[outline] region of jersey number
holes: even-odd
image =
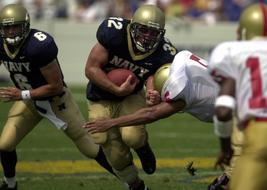
[[[262,84],[262,80],[260,70],[260,66],[259,59],[256,57],[251,57],[247,59],[246,63],[246,67],[250,69],[252,94],[252,97],[249,98],[249,107],[252,108],[266,108],[267,106],[267,101],[266,97],[263,97]]]
[[[122,24],[123,19],[119,17],[110,17],[108,21],[108,27],[114,27],[119,30],[122,29],[123,25]]]
[[[34,35],[34,37],[38,39],[40,41],[44,41],[47,37],[48,36],[41,32],[36,32]]]
[[[198,63],[204,67],[207,68],[207,65],[206,64],[201,62],[201,58],[197,57],[196,55],[192,54],[190,57],[190,59]]]
[[[26,89],[24,90],[28,89],[32,89],[31,85],[28,83],[28,81],[27,77],[23,76],[25,75],[20,74],[16,74],[15,73],[14,78],[17,84],[20,88],[21,89]]]

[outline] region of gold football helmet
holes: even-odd
[[[154,75],[154,86],[155,90],[156,90],[161,93],[161,91],[169,75],[170,68],[171,64],[165,64],[159,68]]]
[[[10,4],[6,6],[0,11],[0,34],[7,44],[12,45],[18,45],[22,40],[26,38],[30,30],[30,18],[27,10],[22,6],[18,4]]]
[[[150,5],[146,4],[138,8],[134,14],[130,25],[130,32],[134,43],[137,49],[142,52],[147,52],[157,47],[157,46],[162,38],[163,38],[165,31],[164,26],[165,28],[165,16],[163,12],[156,6],[154,5]]]
[[[267,36],[267,7],[265,4],[261,3],[257,3],[249,6],[245,8],[240,17],[238,31],[240,40],[250,40],[255,37],[266,36]]]

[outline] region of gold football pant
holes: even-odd
[[[243,144],[242,153],[235,164],[232,175],[230,183],[230,190],[267,190],[267,140],[266,142],[267,136],[267,122],[261,122],[252,120],[254,121],[250,121],[246,128],[244,130],[244,140]]]
[[[85,121],[81,113],[70,92],[67,88],[64,88],[65,94],[60,97],[54,97],[50,103],[53,111],[57,117],[69,125],[64,132],[75,144],[82,153],[86,156],[90,158],[95,158],[99,150],[99,145],[95,144],[92,138],[82,127]],[[0,143],[0,150],[9,151],[13,151],[23,138],[34,129],[34,128],[40,121],[43,117],[39,115],[36,109],[32,100],[27,101],[16,101],[11,108],[9,112],[8,117],[1,134]]]
[[[101,145],[110,163],[115,170],[121,171],[133,163],[133,158],[131,153],[130,148],[136,149],[142,147],[147,141],[147,134],[144,124],[139,126],[132,126],[117,128],[111,128],[106,132],[96,133],[92,135],[96,143]],[[103,118],[113,118],[128,114],[133,112],[145,106],[145,98],[143,90],[137,94],[131,95],[127,97],[121,101],[108,101],[104,100],[100,101],[88,101],[88,105],[89,121],[92,121]]]
[[[233,156],[230,163],[230,166],[226,166],[224,173],[230,178],[232,174],[233,169],[235,165],[236,160],[240,157],[242,151],[243,137],[244,139],[243,131],[242,131],[237,127],[236,120],[234,122],[233,130],[231,138],[232,147],[233,151],[234,151]]]

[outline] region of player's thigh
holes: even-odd
[[[86,156],[91,158],[96,156],[98,152],[99,148],[99,146],[95,144],[90,134],[88,134],[84,128],[82,126],[84,125],[85,121],[84,117],[83,117],[77,104],[71,94],[70,90],[66,88],[64,89],[65,93],[64,95],[58,97],[54,97],[52,101],[51,102],[52,109],[56,116],[67,124],[67,128],[63,131],[74,143],[81,152]]]
[[[145,100],[145,96],[144,91],[141,91],[137,93],[129,96],[124,99],[121,104],[120,113],[119,111],[119,116],[124,115],[135,112],[135,111],[140,109],[146,106]]]
[[[88,101],[88,117],[89,121],[92,121],[104,118],[112,118],[113,115],[116,111],[115,107],[116,107],[115,103],[111,101]],[[102,145],[106,143],[108,138],[108,132],[103,132],[99,133],[96,133],[92,134],[92,136],[97,144],[101,144]]]
[[[140,125],[136,126],[132,126],[124,127],[120,128],[123,141],[129,146],[133,148],[138,148],[142,146],[143,146],[147,139],[147,133],[145,127],[145,125]],[[138,93],[127,97],[122,103],[121,107],[120,116],[135,112],[135,111],[145,107],[145,98],[144,93],[143,91]]]
[[[111,128],[106,132],[102,133],[98,133],[92,134],[92,135],[96,141],[96,143],[101,144],[106,155],[108,159],[111,164],[116,170],[120,170],[124,168],[132,163],[132,156],[130,152],[129,147],[122,141],[120,132],[118,128]],[[92,121],[97,119],[106,118],[112,118],[119,110],[120,103],[109,101],[96,101],[98,102],[89,101],[88,103],[89,115],[89,120]]]
[[[83,135],[85,131],[82,127],[84,125],[85,121],[85,120],[77,104],[72,96],[70,91],[68,91],[70,90],[66,88],[64,89],[65,93],[60,97],[58,96],[53,98],[51,102],[51,106],[53,111],[57,117],[66,123],[67,123],[67,129],[65,130],[67,135],[72,139],[74,140],[78,138]]]
[[[23,101],[18,101],[13,104],[13,105],[10,110],[8,115],[7,120],[2,131],[0,141],[0,149],[3,150],[9,151],[15,149],[15,148],[24,137],[35,127],[42,118],[37,112],[32,102],[28,102],[26,105]]]

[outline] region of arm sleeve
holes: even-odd
[[[38,67],[40,68],[45,66],[49,64],[52,61],[57,58],[58,53],[58,49],[56,44],[52,37],[48,35],[47,34],[47,38],[45,40],[41,41],[39,41],[36,39],[37,40],[33,47],[32,47],[30,52],[31,56],[31,61],[35,63],[38,63]]]
[[[109,49],[109,43],[110,35],[108,35],[108,29],[107,25],[108,20],[107,19],[105,20],[99,25],[96,35],[96,37],[99,43],[107,49]]]
[[[223,43],[215,47],[215,48],[212,52],[210,57],[208,69],[211,74],[214,71],[216,71],[216,74],[227,78],[229,77],[235,79],[236,77],[236,73],[235,69],[234,64],[231,64],[233,59],[232,60],[231,53],[231,43]]]

